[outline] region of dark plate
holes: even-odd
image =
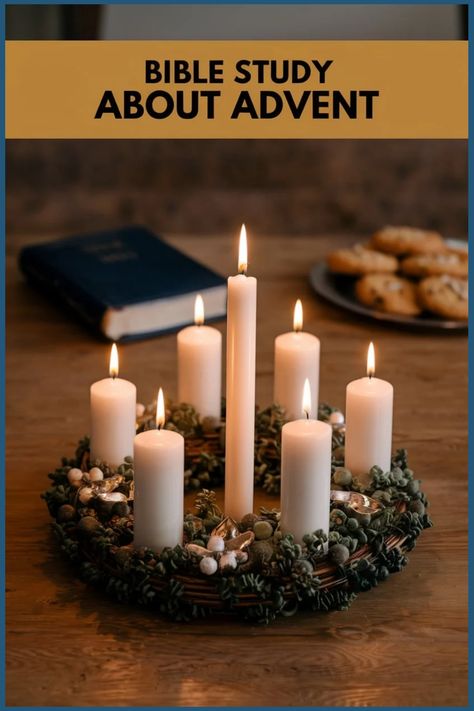
[[[466,332],[468,327],[467,321],[446,320],[429,314],[411,317],[384,313],[360,304],[356,299],[354,290],[355,278],[331,273],[324,262],[320,262],[313,267],[310,273],[310,282],[316,293],[336,305],[361,316],[396,326],[418,330],[437,331]]]

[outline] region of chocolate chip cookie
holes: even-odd
[[[381,273],[394,273],[398,268],[398,262],[395,257],[372,250],[358,244],[350,248],[339,249],[329,254],[327,258],[327,263],[330,270],[335,273],[358,276],[374,272]]]
[[[407,279],[387,274],[368,274],[357,281],[355,291],[357,299],[365,305],[387,313],[411,316],[419,315],[422,311],[417,298],[417,286]]]
[[[448,250],[447,252],[432,254],[421,254],[408,257],[402,261],[401,266],[402,272],[410,276],[420,277],[441,275],[444,274],[462,278],[467,278],[468,274],[468,254],[459,250]]]
[[[406,226],[386,226],[374,234],[370,243],[372,248],[380,251],[399,256],[405,255],[444,252],[446,249],[446,245],[442,237],[439,233]]]
[[[468,320],[468,283],[466,279],[462,279],[447,275],[428,277],[422,280],[418,287],[418,292],[420,303],[427,309],[444,318],[458,320]]]

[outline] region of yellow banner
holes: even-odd
[[[467,138],[467,41],[276,41],[10,41],[6,43],[6,138]]]

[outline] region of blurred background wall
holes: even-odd
[[[92,5],[88,6],[62,5],[27,5],[7,6],[7,38],[12,39],[155,39],[191,38],[198,39],[272,39],[281,38],[304,39],[455,39],[467,37],[467,5],[416,5],[353,5],[269,4],[241,5],[237,3],[220,6],[203,4],[177,5]]]
[[[234,231],[244,219],[260,233],[311,234],[325,232],[366,233],[386,223],[408,224],[439,229],[448,235],[461,238],[467,236],[467,145],[466,141],[406,140],[259,140],[196,140],[20,141],[7,141],[7,227],[9,232],[62,234],[78,230],[97,229],[132,222],[144,223],[161,232],[216,233]]]

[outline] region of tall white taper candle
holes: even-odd
[[[90,453],[91,462],[99,460],[113,466],[121,464],[126,456],[133,456],[133,442],[136,430],[136,388],[134,384],[118,377],[119,368],[117,347],[114,343],[111,349],[109,370],[110,376],[92,384],[90,390]]]
[[[238,276],[228,278],[227,332],[226,415],[225,513],[238,521],[246,514],[253,511],[255,391],[256,325],[256,308],[257,282],[255,278],[246,276],[247,264],[247,247],[245,226],[243,224],[240,235]]]

